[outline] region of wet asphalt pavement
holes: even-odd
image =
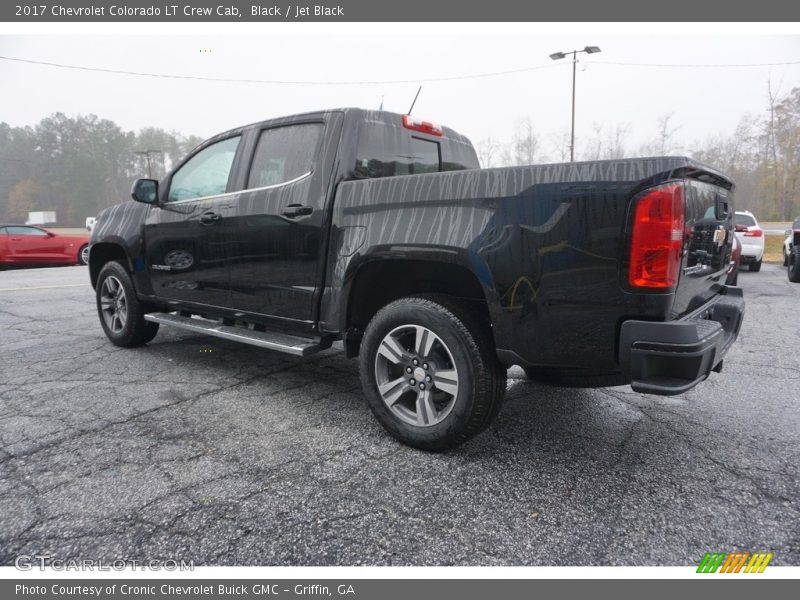
[[[748,307],[740,339],[726,359],[724,371],[683,396],[669,398],[638,394],[624,387],[589,390],[552,388],[526,381],[521,370],[511,369],[506,404],[491,429],[458,450],[436,456],[402,446],[385,434],[364,404],[355,363],[334,350],[305,360],[163,327],[152,344],[131,351],[111,346],[99,325],[85,268],[73,267],[0,272],[0,564],[11,564],[18,554],[49,554],[62,559],[185,559],[199,564],[252,565],[408,565],[696,565],[706,551],[772,551],[774,565],[800,564],[800,285],[789,283],[783,269],[767,264],[760,273],[740,273]]]

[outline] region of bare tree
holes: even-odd
[[[613,131],[609,131],[606,143],[606,149],[604,158],[611,159],[624,158],[627,154],[626,145],[626,141],[630,134],[630,127],[626,124],[618,124]]]
[[[484,138],[478,143],[477,150],[480,163],[483,168],[491,168],[498,165],[495,164],[501,149],[500,143],[495,139],[490,136],[485,138]]]
[[[528,116],[517,120],[514,133],[510,145],[505,148],[503,155],[503,160],[505,164],[516,166],[534,164],[537,160],[539,148],[539,140],[533,128],[532,122]]]
[[[551,136],[551,146],[553,149],[553,153],[557,162],[565,162],[569,160],[570,152],[570,130],[562,130],[559,132]]]
[[[582,158],[586,160],[604,160],[622,158],[626,155],[626,140],[629,134],[629,126],[617,124],[613,129],[607,128],[605,124],[601,123],[595,123],[593,127],[593,133],[586,144],[587,152]]]
[[[677,150],[677,147],[674,147],[673,142],[674,134],[681,128],[678,126],[672,126],[671,124],[674,112],[663,114],[658,120],[658,155],[666,155]]]
[[[586,160],[600,160],[603,154],[604,146],[604,124],[602,123],[594,122],[592,129],[592,134],[591,136],[585,145],[587,147],[584,158]]]

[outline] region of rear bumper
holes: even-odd
[[[624,374],[629,377],[634,391],[662,395],[675,395],[687,391],[706,379],[712,370],[721,370],[723,358],[737,337],[743,320],[745,304],[741,288],[726,286],[723,292],[683,319],[668,322],[626,321],[621,325],[619,358]]]
[[[747,263],[762,260],[765,246],[756,244],[743,244],[741,251],[741,262]]]

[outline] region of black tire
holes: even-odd
[[[783,263],[783,267],[787,267],[789,263],[789,255],[786,251],[785,246],[783,249],[782,247]]]
[[[85,266],[89,264],[89,257],[88,252],[86,252],[88,248],[88,244],[84,244],[79,248],[77,256],[77,265]]]
[[[383,307],[368,324],[361,344],[359,360],[362,386],[370,409],[384,428],[395,438],[410,446],[429,451],[444,451],[462,444],[488,427],[500,410],[506,387],[506,370],[497,360],[490,327],[471,311],[446,296],[422,296],[401,298]],[[405,344],[403,358],[396,360],[382,359],[381,346],[390,336],[419,335],[413,332],[415,326],[423,328],[435,338],[427,352],[414,352],[414,346],[420,344],[414,339]],[[428,396],[434,398],[435,410],[421,417],[420,404],[422,379],[413,388],[407,384],[418,370],[427,365],[429,359],[432,378],[426,374]],[[397,370],[395,375],[386,374],[387,382],[401,381],[400,388],[409,388],[390,404],[380,392],[378,378],[385,376],[380,372],[383,366]],[[455,394],[437,388],[437,371],[455,374],[456,381]],[[408,368],[416,369],[409,375],[405,374]],[[416,412],[406,406],[416,406]],[[411,360],[421,361],[413,366]]]
[[[151,341],[156,336],[160,324],[145,321],[143,307],[137,298],[133,283],[129,274],[122,264],[116,261],[112,261],[105,264],[100,271],[96,285],[96,300],[99,319],[106,335],[113,344],[122,347],[135,347],[143,345]],[[121,301],[119,296],[114,297],[109,293],[112,283],[114,288],[120,287],[123,293]],[[120,310],[124,301],[124,320]],[[113,319],[113,314],[117,314],[117,320]]]
[[[758,260],[760,261],[756,261],[749,264],[749,271],[754,272],[759,272],[761,269],[762,264],[762,260]]]
[[[573,369],[565,369],[557,367],[532,366],[523,368],[526,376],[533,381],[556,387],[571,387],[584,388],[607,387],[622,385],[629,383],[621,373],[613,373]]]
[[[789,281],[796,283],[800,283],[800,247],[794,247],[789,258],[789,263],[787,269]]]

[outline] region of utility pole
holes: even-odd
[[[596,46],[587,46],[581,50],[576,49],[571,51],[563,52],[557,52],[550,55],[551,60],[565,59],[567,55],[572,54],[573,59],[572,64],[572,99],[571,122],[570,162],[574,162],[575,136],[575,113],[576,91],[576,76],[577,54],[583,52],[589,54],[602,52],[600,48]]]
[[[147,149],[149,150],[137,151],[133,153],[139,156],[143,156],[146,162],[148,178],[152,180],[152,170],[151,155],[161,155],[163,151],[159,150]]]

